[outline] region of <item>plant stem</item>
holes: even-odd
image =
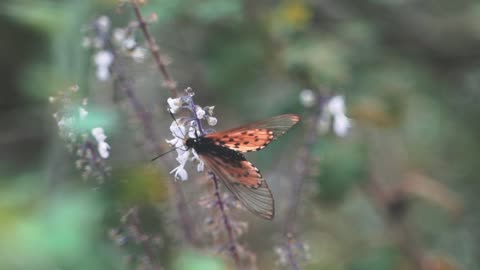
[[[317,124],[323,113],[325,103],[328,101],[328,97],[319,93],[317,96],[317,103],[313,112],[307,124],[307,130],[305,134],[304,144],[302,148],[300,149],[298,162],[296,165],[298,172],[298,178],[294,181],[292,181],[292,185],[284,229],[285,245],[286,250],[291,269],[296,270],[300,269],[292,248],[292,242],[294,242],[294,236],[296,232],[295,226],[298,215],[298,211],[304,184],[309,175],[309,171],[312,161],[312,154],[313,146],[318,135],[317,128]]]
[[[226,212],[225,205],[220,194],[220,193],[217,176],[213,173],[209,172],[210,175],[214,184],[215,192],[214,192],[216,199],[216,203],[219,207],[220,211],[228,237],[229,245],[229,251],[235,263],[237,269],[240,269],[240,261],[235,241],[234,233],[232,228],[231,223]]]
[[[133,9],[140,28],[144,35],[148,45],[149,49],[155,60],[157,68],[163,76],[165,80],[165,86],[170,90],[170,94],[173,98],[178,96],[178,91],[176,86],[176,82],[173,80],[168,71],[165,64],[162,59],[160,54],[159,49],[147,26],[147,23],[143,17],[140,11],[139,6],[136,0],[130,0],[131,5]]]

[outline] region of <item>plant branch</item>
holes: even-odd
[[[237,269],[240,269],[240,260],[237,249],[233,229],[230,220],[226,212],[225,204],[221,197],[218,182],[217,176],[213,173],[209,172],[213,181],[215,190],[214,194],[216,198],[216,203],[219,207],[225,228],[227,232],[229,244],[229,251],[236,265]]]
[[[178,91],[176,86],[176,82],[173,80],[168,71],[165,64],[162,59],[160,54],[159,49],[147,26],[147,23],[141,14],[137,0],[130,0],[131,5],[133,9],[140,28],[142,31],[147,42],[148,47],[151,53],[155,60],[158,69],[164,78],[165,82],[165,86],[169,89],[172,97],[177,97]]]
[[[296,226],[296,220],[298,216],[298,211],[304,184],[310,173],[310,169],[312,162],[312,154],[313,146],[318,135],[317,128],[317,124],[322,115],[324,109],[324,105],[329,98],[321,94],[317,94],[317,103],[307,124],[307,129],[305,135],[304,144],[302,148],[300,149],[298,162],[296,165],[298,173],[298,178],[292,181],[292,185],[289,203],[284,228],[285,246],[291,269],[296,270],[300,269],[293,250],[292,245],[296,231],[295,224]]]

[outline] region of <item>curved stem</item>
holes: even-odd
[[[214,192],[216,199],[216,203],[219,207],[220,211],[228,237],[229,245],[229,251],[234,261],[237,268],[238,269],[240,269],[240,259],[238,253],[237,247],[236,246],[234,234],[229,217],[226,213],[225,204],[222,199],[219,188],[218,181],[218,180],[215,174],[211,172],[209,172],[210,175],[214,184],[215,192]]]

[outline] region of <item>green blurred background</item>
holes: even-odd
[[[302,197],[297,239],[308,245],[310,255],[301,263],[307,269],[393,269],[415,269],[388,234],[392,229],[375,207],[365,188],[373,174],[391,187],[415,173],[436,184],[414,188],[405,220],[415,233],[415,242],[435,263],[435,270],[454,269],[476,270],[480,265],[480,183],[478,179],[480,172],[480,2],[472,0],[447,1],[395,0],[344,1],[285,0],[279,1],[228,0],[149,0],[142,10],[145,15],[157,13],[157,22],[148,25],[162,52],[171,62],[169,69],[181,89],[190,86],[196,91],[196,101],[201,105],[214,105],[220,129],[282,113],[297,113],[309,118],[310,111],[300,104],[299,95],[302,89],[328,89],[346,97],[348,113],[355,124],[348,136],[340,139],[331,134],[320,136],[312,149],[315,164]],[[0,179],[0,269],[140,269],[142,252],[141,245],[129,245],[109,237],[122,225],[125,208],[138,206],[148,234],[159,241],[155,250],[158,263],[166,269],[229,269],[229,260],[197,249],[193,251],[185,244],[172,216],[176,209],[169,204],[167,168],[152,170],[149,160],[155,154],[143,151],[144,139],[127,104],[114,100],[113,81],[100,82],[96,79],[92,51],[82,46],[88,25],[101,15],[110,16],[112,28],[123,27],[134,18],[131,8],[114,0],[92,1],[3,0],[0,4],[0,73],[2,84],[0,103],[1,150]],[[259,270],[276,268],[275,246],[282,243],[281,231],[292,179],[296,179],[293,167],[307,126],[303,125],[264,151],[248,156],[268,178],[277,202],[277,215],[273,224],[245,214],[239,216],[249,224],[249,231],[239,239],[257,258]],[[47,99],[75,84],[80,86],[80,95],[89,98],[89,111],[105,128],[112,151],[107,163],[113,175],[103,183],[83,180],[75,165],[76,157],[68,152],[65,144],[58,136],[57,124],[51,116],[56,110]],[[172,137],[168,129],[171,120],[164,111],[168,94],[148,53],[144,63],[125,62],[126,71],[135,81],[137,94],[147,110],[154,112],[155,126],[161,140]],[[193,178],[184,183],[190,209],[194,212],[199,208],[198,185]],[[193,227],[203,227],[203,217],[196,212]],[[139,32],[135,35],[143,47],[143,36]]]

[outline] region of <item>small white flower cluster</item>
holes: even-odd
[[[289,247],[284,245],[275,247],[275,252],[278,257],[276,264],[282,267],[286,267],[290,265],[291,256],[298,258],[303,262],[307,261],[311,259],[310,247],[308,244],[298,241],[294,239],[290,239],[288,243]],[[288,254],[292,252],[294,254]]]
[[[170,126],[170,130],[173,136],[171,140],[166,140],[166,142],[176,149],[177,155],[176,160],[178,161],[179,165],[170,172],[177,179],[184,180],[188,180],[188,174],[185,168],[188,161],[193,161],[198,162],[197,167],[197,171],[204,171],[204,163],[199,158],[194,149],[188,149],[185,143],[186,139],[193,138],[198,135],[203,135],[205,132],[202,127],[201,121],[204,120],[211,126],[217,125],[218,120],[213,115],[214,106],[207,106],[202,108],[201,106],[195,105],[193,99],[194,93],[190,87],[185,90],[186,94],[177,98],[168,98],[167,102],[169,111],[173,114],[183,109],[190,111],[193,117],[181,117],[172,122]]]
[[[93,22],[93,26],[89,30],[88,36],[84,37],[83,42],[83,46],[87,48],[91,48],[95,50],[93,57],[93,60],[96,67],[96,78],[101,81],[106,81],[110,78],[111,72],[110,73],[111,67],[115,60],[115,55],[112,51],[117,49],[112,46],[114,45],[118,48],[118,52],[130,57],[136,62],[143,62],[146,56],[147,49],[139,45],[135,39],[135,30],[139,28],[137,23],[130,23],[126,28],[115,28],[113,31],[112,37],[110,36],[111,24],[110,18],[106,16],[100,16]]]
[[[115,59],[114,54],[110,50],[106,49],[111,23],[110,19],[106,16],[100,16],[94,21],[93,26],[94,33],[92,36],[88,36],[84,37],[83,42],[83,46],[87,48],[92,48],[96,50],[95,54],[93,56],[93,60],[96,67],[96,75],[97,79],[101,81],[105,81],[109,79],[110,75],[110,68],[113,63]]]
[[[125,54],[131,56],[134,61],[138,63],[142,63],[145,59],[147,53],[147,49],[139,45],[135,39],[134,32],[135,29],[131,27],[127,27],[125,28],[118,28],[114,29],[113,34],[113,40],[119,47],[121,52],[125,53]]]
[[[69,90],[60,92],[55,96],[48,99],[53,104],[59,105],[59,109],[53,116],[57,123],[60,137],[66,142],[67,149],[72,153],[76,153],[79,159],[76,162],[76,166],[83,171],[84,178],[94,177],[101,181],[109,169],[104,162],[109,156],[110,145],[105,141],[107,137],[104,132],[102,127],[96,127],[89,130],[80,130],[81,121],[87,121],[89,113],[86,109],[87,103],[87,99],[83,99],[81,102],[77,102],[72,96],[78,91],[78,86],[72,86]]]
[[[346,116],[346,111],[345,100],[344,96],[337,95],[329,98],[326,102],[321,104],[323,107],[322,115],[317,124],[320,133],[327,133],[332,126],[334,132],[337,136],[342,137],[346,136],[352,126],[352,120]],[[300,101],[302,105],[308,108],[319,104],[317,95],[313,91],[309,89],[301,90],[300,97]]]
[[[99,155],[104,159],[108,158],[109,156],[110,145],[104,141],[108,137],[106,136],[102,127],[96,127],[91,130],[91,134],[93,135],[97,142],[97,147]]]

